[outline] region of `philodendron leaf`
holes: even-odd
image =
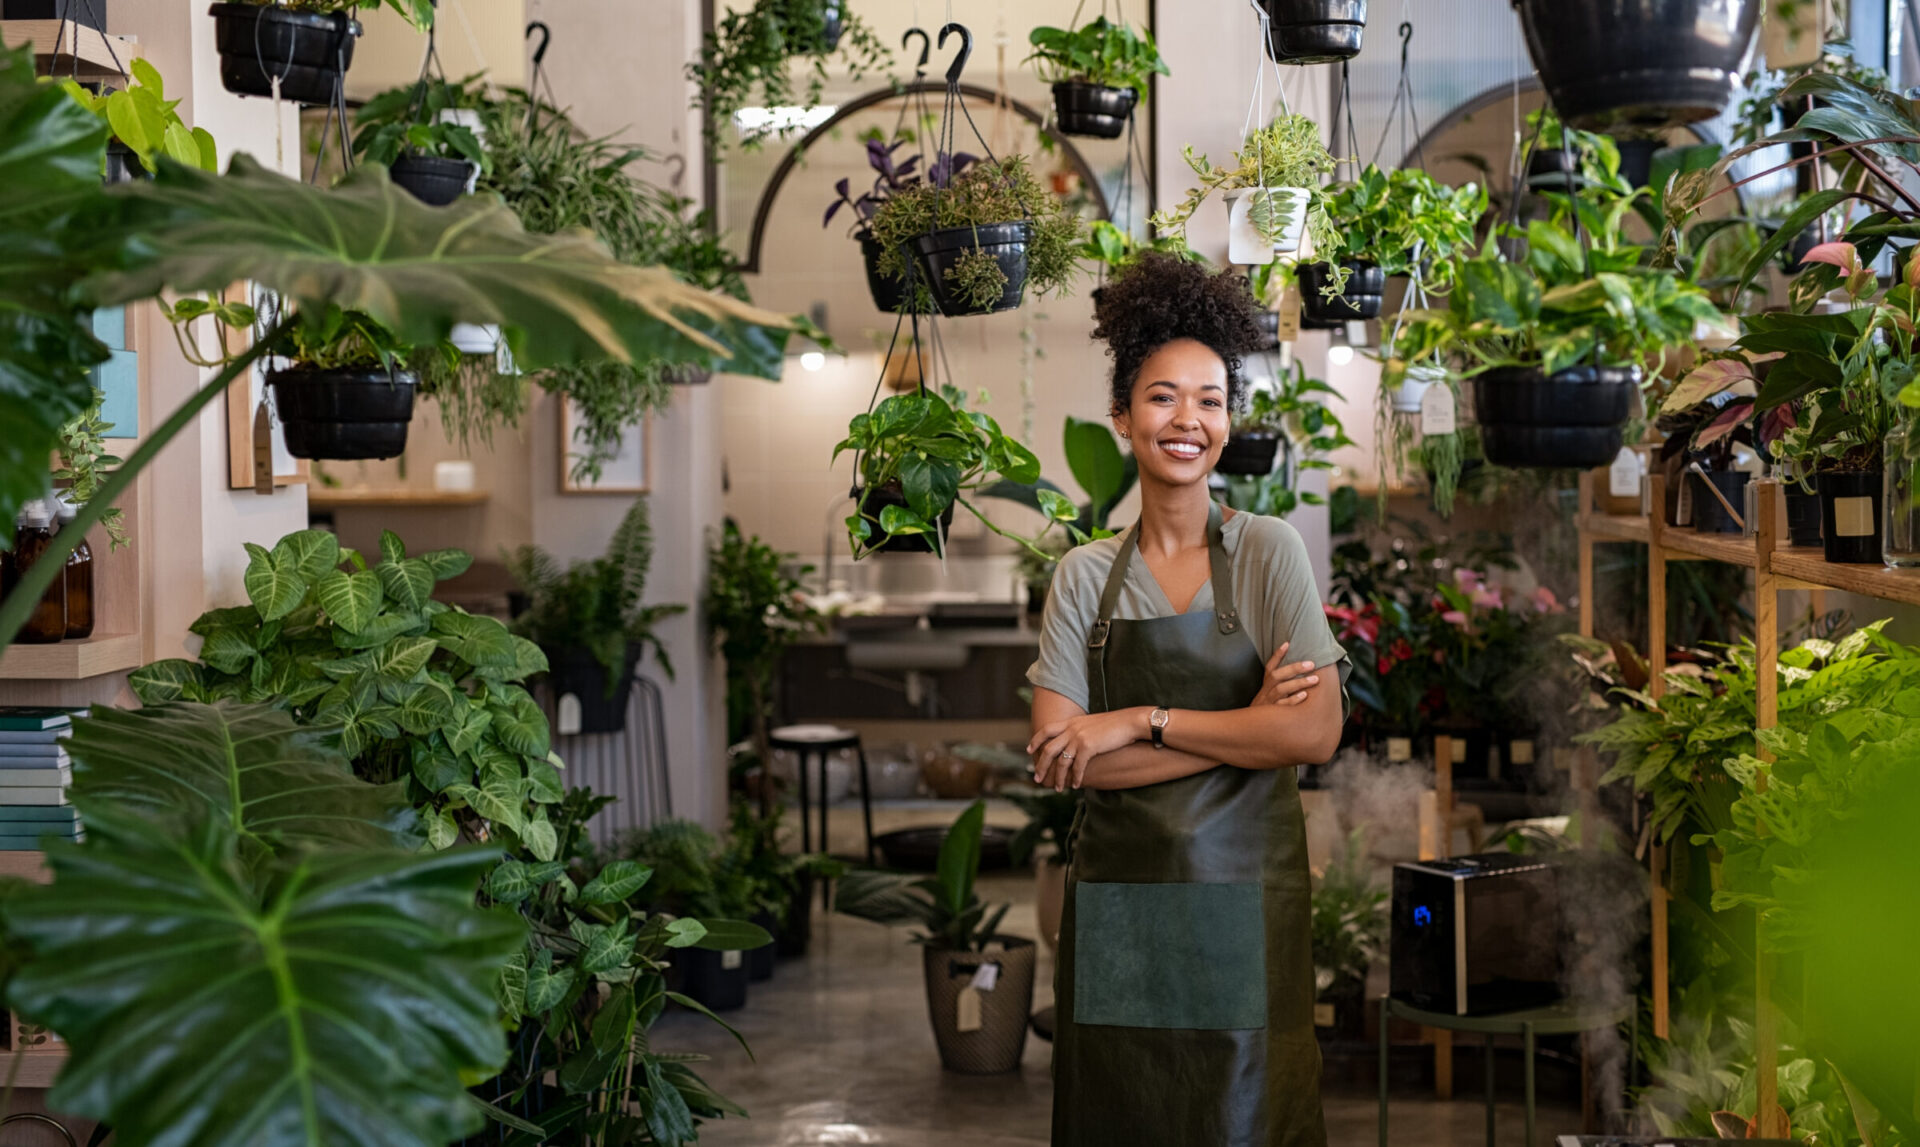
[[[378,577],[370,572],[347,573],[329,568],[314,584],[315,599],[336,625],[352,634],[360,633],[377,615],[383,599],[383,592]]]
[[[652,869],[631,860],[616,860],[611,862],[580,891],[580,899],[587,904],[603,904],[624,901],[643,886],[652,875]]]
[[[246,155],[237,155],[224,176],[169,165],[155,180],[112,193],[119,202],[91,227],[99,243],[118,254],[119,268],[96,276],[88,283],[100,303],[155,296],[166,285],[185,292],[220,288],[247,279],[282,293],[302,311],[319,312],[328,304],[367,313],[411,346],[444,340],[455,322],[499,323],[516,360],[525,369],[592,361],[693,363],[778,379],[790,319],[681,283],[665,268],[623,265],[584,232],[532,236],[498,197],[473,195],[445,208],[428,208],[392,183],[381,165],[363,164],[329,190],[272,173]]]
[[[300,727],[282,710],[269,705],[180,703],[131,711],[96,705],[89,717],[77,720],[66,746],[75,763],[72,799],[85,820],[134,818],[176,827],[210,819],[227,826],[238,838],[241,858],[251,863],[289,844],[330,847],[415,844],[415,818],[399,784],[373,785],[355,777],[345,759],[329,746],[323,731]]]
[[[410,611],[422,610],[431,596],[435,581],[431,568],[421,558],[384,561],[372,568],[384,592],[404,609]]]
[[[253,543],[246,543],[245,547],[251,559],[242,579],[248,596],[263,621],[271,621],[291,613],[306,596],[310,584],[301,576],[299,560],[291,557],[283,557]]]
[[[510,912],[476,908],[473,893],[495,857],[479,850],[424,853],[352,847],[296,853],[262,881],[243,876],[226,857],[233,838],[218,820],[202,820],[189,832],[131,818],[116,825],[89,823],[89,840],[48,850],[54,882],[7,900],[4,923],[33,953],[8,986],[8,1005],[63,1036],[70,1051],[50,1099],[59,1109],[111,1123],[119,1141],[201,1147],[288,1147],[369,1142],[369,1127],[385,1147],[435,1147],[478,1129],[483,1121],[465,1098],[467,1081],[497,1072],[507,1053],[493,995],[502,966],[523,943],[524,925]]]

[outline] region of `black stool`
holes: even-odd
[[[820,783],[819,822],[820,852],[828,853],[827,762],[830,753],[848,748],[855,752],[859,766],[859,783],[865,834],[865,856],[867,865],[874,865],[873,823],[867,762],[859,735],[854,731],[827,725],[794,725],[773,730],[768,738],[771,749],[793,751],[798,761],[799,804],[803,852],[814,852],[808,816],[810,803],[808,764],[810,758],[818,760]],[[767,762],[767,781],[771,776],[771,762]]]

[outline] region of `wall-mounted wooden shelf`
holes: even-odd
[[[144,643],[141,633],[105,634],[52,644],[13,644],[0,653],[0,680],[79,680],[140,667],[144,662]]]
[[[329,490],[309,487],[308,508],[315,510],[347,508],[404,508],[408,507],[439,508],[482,505],[490,499],[488,491],[449,491],[397,489],[393,490],[366,489]]]
[[[128,37],[109,35],[72,20],[44,19],[0,20],[0,39],[10,50],[29,44],[41,73],[64,77],[73,75],[77,69],[79,80],[90,81],[125,78],[132,59],[141,55],[139,44]]]
[[[18,1052],[0,1051],[0,1077],[13,1078],[15,1088],[42,1089],[52,1087],[68,1055],[63,1042]],[[14,1063],[16,1059],[20,1062],[15,1075]]]

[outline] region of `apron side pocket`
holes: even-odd
[[[1080,1024],[1187,1030],[1256,1029],[1266,1027],[1266,933],[1261,886],[1256,883],[1081,883],[1074,887],[1074,1021]]]

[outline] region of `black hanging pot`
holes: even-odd
[[[863,230],[856,234],[862,252],[869,292],[875,307],[884,313],[900,313],[906,310],[907,284],[904,278],[889,277],[879,269],[879,261],[883,253],[882,245],[867,231]]]
[[[1280,444],[1279,434],[1271,430],[1258,429],[1233,432],[1224,445],[1215,470],[1220,473],[1235,476],[1264,476],[1272,472]]]
[[[719,1012],[737,1010],[746,1004],[750,977],[746,953],[738,951],[713,951],[697,948],[682,948],[667,957],[681,968],[683,975],[682,993],[712,1011]]]
[[[136,153],[117,138],[109,139],[106,151],[103,184],[109,186],[141,179],[153,179],[153,173],[148,171],[141,162]]]
[[[930,535],[922,534],[888,535],[877,522],[886,506],[893,505],[904,507],[908,505],[902,487],[895,481],[867,492],[861,504],[863,514],[875,520],[868,522],[870,532],[867,544],[868,552],[907,553],[933,553],[934,549]],[[939,517],[939,529],[944,538],[950,530],[955,510],[950,503]],[[851,496],[861,497],[861,490],[856,487]]]
[[[1329,298],[1322,294],[1328,283],[1330,267],[1324,262],[1305,265],[1299,269],[1299,275],[1303,317],[1334,324],[1375,318],[1380,314],[1385,288],[1385,274],[1377,264],[1361,260],[1343,260],[1342,264],[1350,273],[1344,293]]]
[[[1822,518],[1821,499],[1818,493],[1804,493],[1796,483],[1787,485],[1785,492],[1786,515],[1790,544],[1796,547],[1822,546]]]
[[[1623,426],[1630,414],[1638,380],[1637,368],[1577,366],[1547,376],[1537,368],[1498,368],[1475,378],[1475,414],[1480,426],[1483,449],[1487,462],[1510,467],[1559,468],[1589,468],[1610,463],[1620,450]]]
[[[388,169],[391,181],[425,204],[437,207],[449,205],[465,195],[474,169],[467,160],[408,153],[397,157]]]
[[[209,10],[215,19],[216,46],[221,58],[221,79],[226,90],[242,95],[273,96],[272,77],[280,77],[280,97],[303,104],[323,105],[331,102],[351,62],[355,41],[362,31],[361,24],[340,13],[330,15],[298,11],[273,5],[214,2]]]
[[[1693,523],[1696,531],[1704,533],[1741,534],[1745,532],[1744,524],[1733,517],[1715,494],[1715,489],[1744,519],[1745,515],[1745,492],[1751,476],[1743,471],[1706,471],[1706,478],[1689,470],[1686,475],[1693,488],[1691,498]]]
[[[316,460],[357,460],[393,458],[404,450],[416,392],[416,376],[408,371],[390,371],[378,366],[329,370],[302,367],[272,372],[267,378],[274,397],[274,408],[283,426],[286,448],[294,457]]]
[[[1023,221],[939,229],[915,238],[914,243],[920,267],[940,314],[950,317],[990,314],[1016,309],[1022,302],[1028,267],[1027,252],[1031,226]],[[947,277],[963,255],[977,248],[993,256],[1007,280],[1000,297],[983,308],[959,299],[954,282]]]
[[[1135,89],[1124,87],[1111,87],[1076,81],[1052,84],[1058,128],[1064,135],[1108,139],[1118,138],[1124,131],[1138,98]]]
[[[1525,182],[1528,188],[1535,191],[1568,191],[1570,178],[1572,188],[1577,191],[1585,182],[1580,172],[1580,157],[1578,152],[1559,148],[1537,147],[1529,153]]]
[[[1260,0],[1269,17],[1269,53],[1277,62],[1302,65],[1348,60],[1360,53],[1367,15],[1367,0]]]
[[[1817,476],[1825,560],[1832,563],[1881,564],[1884,560],[1882,543],[1883,503],[1883,471],[1865,470],[1824,472]]]
[[[611,680],[606,667],[593,652],[584,647],[541,646],[549,662],[547,677],[557,707],[562,698],[570,695],[578,701],[580,715],[579,734],[602,734],[625,730],[628,704],[636,671],[638,649],[628,648],[619,676]]]
[[[1565,123],[1584,130],[1650,129],[1688,124],[1715,117],[1725,109],[1746,65],[1749,47],[1761,17],[1761,0],[1550,0],[1515,0],[1532,60],[1550,100]]]
[[[1256,312],[1256,321],[1262,335],[1263,341],[1260,350],[1268,352],[1277,351],[1280,346],[1280,315],[1274,311],[1262,309]]]

